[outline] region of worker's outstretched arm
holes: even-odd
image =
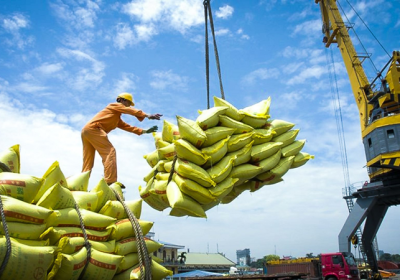
[[[149,133],[156,132],[158,130],[158,126],[154,126],[149,129],[145,130],[143,130],[143,133]]]
[[[147,118],[151,120],[160,120],[160,118],[164,115],[160,114],[149,114],[151,115],[147,115]]]

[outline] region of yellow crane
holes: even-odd
[[[370,267],[375,277],[380,278],[376,257],[373,247],[373,241],[389,207],[400,204],[400,104],[399,100],[400,90],[400,51],[393,51],[392,56],[383,68],[371,82],[367,78],[362,64],[365,58],[357,54],[348,31],[349,27],[345,25],[337,4],[337,0],[315,0],[315,3],[319,4],[322,18],[323,42],[326,48],[336,45],[340,52],[348,74],[353,94],[358,108],[362,138],[366,157],[368,173],[370,181],[365,183],[363,187],[352,194],[356,202],[339,235],[339,250],[349,252],[351,241],[360,227],[365,221],[362,237],[363,249]]]

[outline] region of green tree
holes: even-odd
[[[268,255],[264,256],[264,259],[266,262],[271,261],[275,261],[280,259],[281,258],[277,255],[270,254],[272,255]]]
[[[392,261],[395,262],[400,262],[400,255],[398,254],[393,254],[392,257]]]
[[[392,257],[391,254],[387,253],[385,253],[378,259],[385,261],[392,261]]]
[[[263,265],[264,259],[257,259],[256,261],[251,263],[250,266],[253,268],[263,268]]]
[[[306,258],[314,258],[316,257],[312,254],[314,253],[307,253],[306,256]]]

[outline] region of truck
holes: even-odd
[[[352,253],[346,252],[337,252],[335,253],[322,253],[319,258],[308,258],[292,260],[287,260],[271,261],[266,263],[266,269],[267,275],[280,275],[280,276],[293,274],[295,275],[304,274],[301,278],[320,280],[346,280],[350,279],[355,280],[360,280],[357,264]]]

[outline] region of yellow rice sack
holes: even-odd
[[[283,144],[282,142],[269,142],[264,144],[256,145],[252,146],[251,155],[251,162],[254,163],[261,161],[273,155],[279,150],[282,148]]]
[[[233,178],[238,178],[242,180],[247,180],[252,178],[258,175],[262,170],[262,168],[251,164],[246,163],[235,167],[233,167],[233,168],[230,176]]]
[[[231,192],[232,189],[234,185],[239,179],[237,178],[227,177],[225,180],[218,184],[216,186],[209,189],[210,193],[215,197],[221,200],[222,199]]]
[[[176,154],[175,148],[175,144],[173,143],[172,143],[167,146],[162,148],[159,148],[158,151],[158,156],[160,160],[165,159],[169,160],[173,160],[173,159]]]
[[[175,147],[178,158],[192,162],[197,165],[201,165],[205,164],[208,158],[209,157],[205,155],[198,149],[193,145],[187,141],[183,139],[178,139],[180,140],[175,141]]]
[[[284,174],[286,174],[289,169],[291,166],[295,157],[296,156],[292,156],[288,157],[285,157],[280,159],[279,163],[273,168],[269,171],[260,174],[256,177],[257,179],[266,182],[264,181],[269,181],[277,177],[281,178]]]
[[[91,192],[77,191],[73,191],[71,192],[77,205],[78,205],[80,209],[85,209],[91,211],[95,211],[99,208],[97,207],[99,196],[102,192]]]
[[[208,147],[218,142],[219,141],[224,139],[232,135],[235,131],[235,130],[236,129],[227,127],[221,126],[218,126],[205,130],[205,133],[207,137],[207,140],[203,143],[202,148]]]
[[[124,198],[125,200],[124,195],[122,191],[122,188],[123,184],[119,182],[116,182],[112,183],[109,187],[110,189],[113,193],[115,198],[117,199],[115,194],[114,191],[124,200]]]
[[[221,140],[218,142],[208,147],[202,149],[201,152],[208,157],[206,162],[203,166],[203,168],[207,168],[212,166],[218,163],[226,154],[228,150],[228,141],[230,137],[229,135],[226,139]]]
[[[153,260],[152,261],[151,270],[151,274],[152,280],[161,280],[173,275],[172,271],[167,269],[159,264]],[[137,280],[142,279],[142,278],[140,269],[139,264],[133,267],[126,270],[120,273],[113,278],[113,280]]]
[[[86,171],[70,177],[66,178],[67,184],[67,188],[71,190],[72,191],[84,191],[86,192],[88,188],[90,173],[90,171]]]
[[[57,252],[55,247],[47,246],[30,246],[11,241],[11,254],[4,271],[3,271],[1,279],[16,279],[14,280],[23,279],[36,279],[47,280],[47,272],[53,263],[55,253]],[[5,257],[7,248],[6,244],[6,240],[4,237],[0,239],[0,262],[2,263]]]
[[[283,148],[293,143],[299,132],[299,129],[294,129],[296,130],[290,130],[278,136],[275,137],[270,141],[275,142],[282,142],[282,148]]]
[[[50,244],[49,240],[31,240],[16,238],[12,238],[11,236],[11,240],[16,243],[23,244],[29,246],[49,246]]]
[[[11,197],[5,196],[1,196],[2,203],[5,216],[7,221],[12,222],[18,222],[36,224],[45,224],[53,211],[45,208],[21,201]]]
[[[228,107],[227,111],[225,113],[227,116],[237,121],[241,121],[243,117],[243,115],[239,113],[239,111],[237,108],[227,101],[217,97],[215,96],[213,97],[214,101],[214,106],[221,106]]]
[[[240,110],[239,109],[239,113],[244,114],[242,115],[249,116],[262,117],[269,118],[269,114],[271,99],[269,96],[266,100],[263,100],[255,104]]]
[[[247,144],[242,148],[236,151],[228,153],[225,157],[234,158],[233,165],[233,166],[237,166],[249,162],[251,158],[251,154],[253,142],[251,140],[251,142]]]
[[[77,252],[71,254],[59,253],[56,258],[53,266],[51,270],[48,275],[48,279],[63,280],[78,279],[84,268],[87,261],[87,249],[84,247]]]
[[[169,205],[169,203],[166,192],[168,180],[154,180],[154,192],[159,196],[160,200],[164,202],[164,203]]]
[[[171,143],[170,142],[164,141],[162,138],[162,133],[160,132],[153,132],[153,136],[155,141],[155,145],[156,149],[162,148],[167,146]]]
[[[184,139],[188,141],[192,144],[197,147],[201,147],[206,140],[206,134],[196,122],[182,117],[180,116],[176,116],[180,133],[182,139]]]
[[[251,131],[250,133],[238,134],[234,135],[229,138],[228,145],[228,152],[233,152],[239,150],[245,146],[249,143],[253,141],[252,137],[253,133]]]
[[[84,236],[81,228],[75,227],[50,227],[41,235],[41,239],[49,239],[51,245],[53,245],[60,241],[61,237],[82,237]],[[104,242],[109,240],[112,229],[110,226],[108,229],[100,231],[88,229],[86,229],[87,236],[89,240],[97,241],[100,242]]]
[[[107,201],[112,200],[117,200],[114,193],[110,187],[108,185],[104,179],[103,177],[99,182],[90,192],[93,193],[97,193],[98,195],[98,201],[97,206],[95,212],[97,212],[104,206]]]
[[[68,188],[67,182],[64,175],[61,170],[58,162],[56,160],[50,167],[43,176],[44,182],[35,197],[34,201],[35,203],[40,200],[44,193],[50,188],[57,183],[66,188]]]
[[[235,130],[233,134],[240,134],[252,132],[254,129],[254,128],[248,125],[235,120],[225,115],[220,115],[220,120],[221,126],[229,127],[230,128],[234,128]]]
[[[282,156],[284,157],[293,156],[297,155],[304,146],[306,141],[307,140],[297,140],[282,149]]]
[[[83,246],[84,248],[85,241],[84,237],[71,237],[63,236],[65,237],[61,237],[57,244],[57,246],[59,249],[61,253],[70,254],[77,252],[82,249]]]
[[[28,203],[32,203],[37,193],[41,186],[44,181],[43,179],[27,175],[20,174],[16,173],[6,172],[2,172],[0,175],[0,194],[10,196],[17,199]]]
[[[114,254],[116,242],[115,240],[111,240],[103,242],[89,240],[89,244],[90,243],[92,248],[98,251],[109,254]]]
[[[177,172],[180,176],[191,179],[191,180],[195,181],[201,185],[205,187],[215,186],[216,183],[213,181],[208,172],[199,166],[196,165],[190,162],[177,159],[176,163],[175,164],[175,172]]]
[[[115,254],[122,255],[126,255],[132,253],[137,253],[138,251],[138,243],[136,238],[134,237],[129,237],[116,242],[115,249]],[[164,245],[149,238],[145,237],[144,238],[145,244],[149,254],[150,254],[156,251]]]
[[[232,157],[225,157],[219,162],[215,165],[208,169],[207,170],[208,173],[213,181],[218,184],[227,178],[231,172],[233,167],[233,162],[234,162],[236,158],[235,156],[230,156]]]
[[[129,269],[133,267],[134,266],[139,264],[139,255],[136,253],[130,253],[126,255],[125,255],[117,269],[116,274],[120,273]],[[129,280],[129,277],[128,278]]]
[[[139,193],[141,198],[150,206],[156,210],[161,211],[169,207],[169,204],[167,204],[159,198],[159,197],[155,192],[153,187],[154,185],[154,179],[152,179],[147,183],[146,187],[139,186]]]
[[[131,223],[129,219],[124,219],[116,221],[114,225],[109,227],[112,229],[110,238],[115,240],[118,241],[125,238],[132,237],[136,236]],[[153,225],[153,222],[141,220],[139,219],[138,221],[144,237],[150,231]]]
[[[188,213],[189,216],[206,218],[206,215],[203,209],[200,205],[200,204],[190,197],[182,193],[177,184],[173,181],[172,181],[168,184],[167,189],[167,194],[170,205],[172,209],[176,209],[183,210]]]
[[[314,159],[314,156],[304,152],[299,152],[295,157],[293,162],[290,168],[297,168],[305,164],[308,160],[313,159]]]
[[[249,188],[247,182],[237,186],[233,186],[233,187],[229,193],[221,199],[221,203],[224,204],[228,204],[232,202],[235,199],[242,193],[247,190],[249,190]]]
[[[277,134],[270,128],[268,129],[255,129],[253,132],[253,133],[252,137],[254,141],[253,145],[257,145],[261,144],[266,143],[272,140],[272,138]]]
[[[219,115],[223,114],[227,111],[228,107],[222,106],[218,106],[198,112],[201,114],[197,117],[196,121],[199,126],[204,130],[217,126],[219,122]]]
[[[200,204],[206,204],[210,203],[216,199],[211,195],[210,191],[194,181],[191,180],[186,178],[183,178],[177,174],[174,174],[173,179],[178,186],[181,191],[192,198]]]
[[[249,125],[255,129],[265,127],[267,123],[268,117],[257,116],[253,116],[245,115],[241,121],[242,122],[245,124]]]
[[[30,240],[39,240],[41,236],[41,235],[46,229],[46,224],[31,224],[16,222],[7,222],[9,236],[11,237]],[[4,223],[0,222],[1,227],[0,230],[0,235],[5,235],[3,224]]]
[[[0,163],[1,163],[5,164],[7,168],[13,173],[20,173],[20,146],[17,144],[18,145],[14,145],[8,149],[1,152],[0,153]],[[8,169],[3,170],[2,170],[0,165],[0,172],[6,172],[7,170]]]
[[[164,172],[158,172],[155,177],[155,180],[160,180],[158,181],[164,180],[168,180],[170,175],[170,173]]]
[[[159,159],[159,154],[158,149],[154,150],[154,151],[147,154],[143,156],[146,160],[150,167],[153,167],[158,163]]]
[[[162,135],[162,140],[167,142],[171,143],[175,140],[181,139],[180,138],[180,134],[179,127],[172,123],[165,120],[164,120],[163,124]]]
[[[271,121],[270,120],[267,124],[267,127],[271,128],[276,134],[275,136],[278,136],[292,129],[295,125],[295,124],[283,120],[275,119]]]
[[[47,190],[40,199],[37,203],[37,205],[45,208],[53,210],[55,209],[74,208],[75,204],[75,201],[71,191],[65,187],[61,186],[58,182],[56,184]]]
[[[157,171],[157,165],[150,170],[150,172],[142,179],[146,182],[149,182],[150,179],[154,177]],[[164,163],[164,167],[165,169],[165,165]]]
[[[261,173],[265,172],[272,169],[272,168],[276,167],[279,162],[281,158],[281,150],[278,150],[276,153],[271,156],[267,157],[267,158],[253,164],[262,168],[262,169]]]
[[[77,212],[75,208],[67,208],[65,209],[55,210],[50,216],[47,223],[48,227],[72,227],[70,226],[80,227],[80,219]],[[100,231],[105,229],[116,221],[116,219],[94,212],[83,209],[79,209],[85,228],[87,229],[91,229]]]
[[[165,168],[164,167],[165,163],[169,162],[169,160],[163,159],[165,160],[161,160],[156,164],[156,168],[158,172],[157,174],[159,174],[161,172],[166,172]]]
[[[105,205],[100,209],[99,214],[101,214],[114,218],[118,219],[116,220],[127,218],[128,216],[121,202],[119,201],[107,201]],[[132,212],[134,216],[138,219],[141,217],[142,205],[142,199],[137,199],[133,200],[125,201],[124,202],[128,209]]]
[[[173,161],[169,161],[164,163],[164,168],[167,173],[170,173],[172,168]]]

